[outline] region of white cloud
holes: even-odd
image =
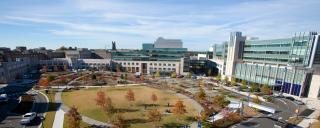
[[[87,38],[97,38],[100,40],[106,40],[110,37],[128,38],[125,43],[140,42],[161,36],[172,38],[180,38],[186,41],[186,46],[194,48],[191,44],[197,42],[202,42],[198,48],[205,49],[211,44],[228,40],[229,33],[233,31],[241,31],[245,34],[267,38],[290,36],[299,31],[320,30],[319,23],[320,18],[316,17],[320,2],[315,0],[306,0],[302,1],[294,0],[279,0],[257,1],[251,1],[221,6],[217,5],[213,5],[201,6],[196,3],[192,4],[172,4],[168,5],[159,3],[157,4],[145,2],[136,3],[129,1],[73,0],[69,0],[61,5],[62,8],[56,6],[54,7],[49,6],[43,7],[34,6],[32,10],[36,10],[48,8],[42,12],[35,12],[31,15],[24,14],[24,8],[17,9],[19,13],[9,16],[4,16],[2,22],[10,23],[24,24],[29,23],[41,26],[47,31],[54,35],[77,38],[85,38],[87,34]],[[54,25],[58,28],[47,28],[46,25]],[[53,10],[59,9],[57,13]]]

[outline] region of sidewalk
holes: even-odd
[[[64,120],[64,115],[65,113],[60,107],[59,110],[56,112],[55,117],[53,124],[53,128],[63,128]]]
[[[315,110],[312,114],[302,120],[298,125],[300,127],[301,127],[305,128],[310,126],[310,124],[312,124],[314,122],[318,121],[317,118],[318,118],[320,114],[320,110]]]
[[[249,92],[245,92],[239,91],[231,87],[223,86],[224,85],[219,85],[217,86],[223,87],[223,88],[236,93],[240,94],[244,96],[248,96],[249,94]],[[259,96],[258,95],[258,99],[264,102],[266,101],[263,97]],[[250,94],[250,98],[256,98],[257,96],[253,94]]]

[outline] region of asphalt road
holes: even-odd
[[[285,126],[283,122],[285,122],[285,120],[289,119],[289,117],[293,116],[295,111],[299,106],[295,104],[291,101],[287,99],[282,98],[281,98],[274,99],[274,102],[265,104],[267,106],[272,107],[276,109],[276,113],[274,114],[265,113],[258,117],[249,118],[249,119],[237,124],[232,127],[235,128],[249,128],[247,127],[255,128],[253,127],[262,128],[271,128],[275,126],[276,125],[281,126]]]
[[[19,103],[19,102],[18,98],[23,94],[32,88],[32,85],[29,85],[25,86],[9,86],[2,88],[6,94],[7,94],[10,99],[7,103],[1,103],[0,106],[0,127],[3,128],[20,128],[25,127],[25,126],[20,125],[20,121],[22,116],[21,114],[17,114],[10,112],[15,108],[16,108]],[[34,105],[32,110],[30,110],[38,113],[37,119],[33,120],[32,123],[28,126],[26,126],[27,127],[34,128],[38,128],[41,122],[41,117],[43,117],[43,113],[45,113],[46,112],[48,103],[47,104],[45,96],[39,94],[35,96],[34,97]]]

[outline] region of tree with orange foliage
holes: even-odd
[[[47,88],[49,84],[49,82],[47,78],[43,78],[39,80],[39,85],[45,88]]]
[[[97,96],[95,100],[96,101],[96,105],[100,106],[102,110],[108,113],[109,114],[111,114],[113,111],[113,107],[111,98],[105,95],[105,92],[101,91],[98,91],[97,94]]]
[[[145,80],[144,75],[141,75],[140,78],[141,81],[144,81]]]
[[[68,119],[68,124],[70,128],[78,128],[80,127],[80,123],[82,119],[81,115],[80,114],[75,106],[71,107],[69,111],[68,111],[66,115],[67,115]]]
[[[155,128],[157,124],[161,121],[162,117],[162,115],[158,110],[154,109],[155,110],[151,110],[149,111],[147,116],[149,121],[153,122],[153,123],[155,126]]]
[[[187,113],[185,106],[183,103],[183,101],[179,100],[175,103],[173,110],[173,113],[177,115],[182,115],[186,113]]]
[[[158,99],[156,94],[153,93],[151,96],[151,99],[154,104],[157,100]]]
[[[131,101],[129,102],[135,101],[135,97],[134,93],[130,88],[127,92],[126,96],[125,96],[128,101]]]
[[[102,109],[105,104],[105,100],[106,102],[105,97],[105,93],[102,91],[98,91],[96,94],[97,98],[96,96],[95,102],[96,100],[96,105],[100,106]]]

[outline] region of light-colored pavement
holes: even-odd
[[[55,97],[55,102],[57,103],[61,103],[61,106],[60,107],[55,116],[55,118],[54,122],[56,122],[57,126],[57,128],[61,128],[60,126],[64,127],[63,126],[63,123],[64,113],[68,112],[69,108],[68,106],[64,105],[62,100],[61,97],[62,92],[66,87],[65,85],[64,88],[60,88],[56,94]],[[110,124],[95,120],[86,116],[82,115],[81,114],[82,118],[82,121],[88,124],[98,126],[111,127],[112,125]],[[60,111],[60,113],[58,113],[59,111]]]
[[[64,121],[64,115],[65,113],[60,107],[59,110],[56,112],[55,117],[53,124],[53,128],[63,128],[63,127],[64,123],[63,125]]]
[[[317,119],[320,115],[320,110],[316,110],[306,118],[303,119],[298,125],[298,127],[302,127],[303,128],[311,126],[309,125],[311,124],[318,121]]]

